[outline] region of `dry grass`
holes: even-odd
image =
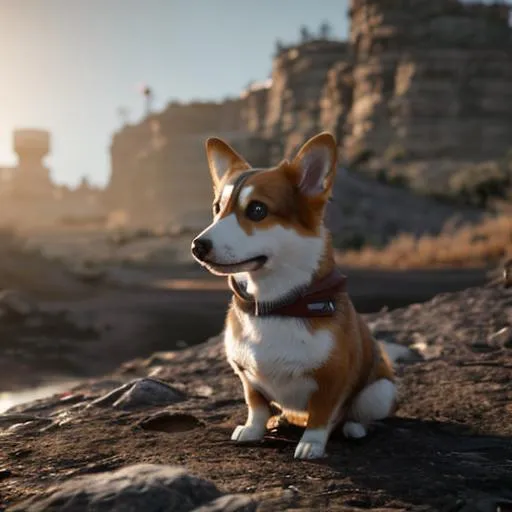
[[[425,236],[418,239],[410,235],[404,234],[397,237],[388,245],[381,249],[366,247],[358,251],[337,252],[336,257],[337,263],[341,265],[363,267],[373,267],[391,269],[408,269],[450,267],[478,267],[497,263],[505,257],[512,257],[512,215],[502,215],[496,218],[488,219],[476,226],[467,226],[453,233],[448,229],[437,237]]]

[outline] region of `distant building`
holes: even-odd
[[[102,190],[90,186],[85,178],[78,188],[74,190],[64,186],[57,186],[51,181],[50,170],[44,165],[44,159],[49,153],[51,146],[51,140],[50,133],[44,130],[32,129],[24,129],[13,132],[13,148],[18,157],[17,165],[10,167],[0,167],[0,225],[28,226],[51,225],[67,222],[71,219],[75,222],[80,222],[80,219],[101,218],[103,209],[102,200]]]
[[[51,197],[53,192],[53,185],[50,178],[49,169],[44,165],[43,160],[50,150],[50,136],[49,131],[30,129],[28,130],[18,130],[13,133],[13,148],[18,157],[18,162],[17,166],[0,168],[0,194],[19,197]]]

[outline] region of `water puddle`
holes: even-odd
[[[59,382],[57,383],[49,384],[33,388],[10,392],[0,392],[0,414],[4,413],[5,411],[14,406],[26,403],[43,398],[49,397],[55,394],[63,392],[72,387],[77,382]]]

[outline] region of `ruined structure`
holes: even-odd
[[[11,169],[10,177],[4,181],[4,186],[0,191],[3,195],[7,194],[21,198],[31,198],[50,197],[53,191],[53,187],[50,177],[49,170],[44,164],[43,160],[50,150],[50,134],[43,130],[28,129],[24,130],[18,130],[13,133],[13,148],[18,157],[18,162],[17,166]]]
[[[18,157],[18,162],[16,166],[0,168],[0,225],[6,225],[20,227],[29,227],[55,225],[64,222],[68,219],[77,220],[106,217],[103,207],[101,191],[91,186],[85,181],[75,190],[57,186],[51,180],[49,168],[45,165],[44,160],[51,150],[51,138],[50,133],[44,130],[32,129],[23,129],[13,132],[13,148]]]
[[[349,14],[351,24],[349,41],[329,40],[325,28],[317,38],[304,28],[302,42],[293,46],[277,45],[270,80],[250,85],[237,99],[219,103],[172,104],[161,114],[151,116],[136,126],[128,126],[115,135],[112,146],[112,177],[108,192],[111,207],[128,209],[133,219],[152,211],[166,219],[172,214],[184,218],[197,211],[209,212],[210,184],[204,151],[204,140],[211,135],[223,137],[246,156],[253,165],[267,165],[289,156],[310,136],[325,128],[337,136],[342,159],[350,159],[362,153],[413,160],[442,158],[474,160],[502,157],[512,146],[512,31],[509,25],[509,7],[506,3],[478,4],[452,0],[351,0]]]

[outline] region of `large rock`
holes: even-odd
[[[72,479],[60,485],[50,488],[41,495],[13,507],[11,511],[40,512],[83,512],[93,510],[97,512],[163,512],[216,511],[238,512],[254,510],[256,505],[249,498],[237,497],[221,497],[221,493],[214,484],[206,480],[193,476],[181,467],[150,464],[137,464],[116,471]]]

